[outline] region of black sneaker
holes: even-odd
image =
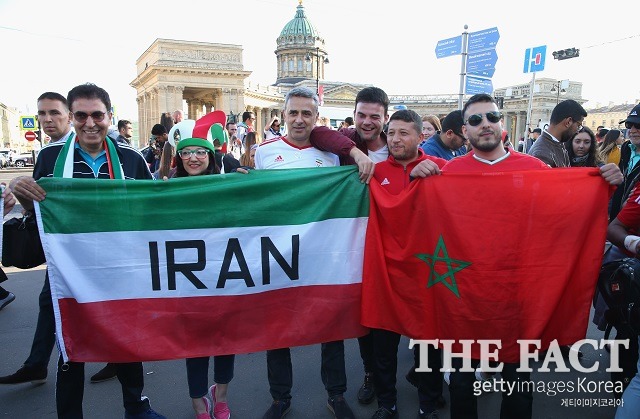
[[[31,368],[23,365],[22,367],[13,374],[6,376],[0,377],[0,384],[18,384],[30,382],[34,384],[42,384],[46,382],[47,374],[47,368]]]
[[[365,373],[364,381],[361,387],[358,391],[357,397],[359,403],[364,404],[369,404],[373,401],[375,397],[375,393],[373,377],[373,373],[369,372],[370,373]]]
[[[330,411],[334,414],[335,418],[340,419],[355,419],[354,414],[344,398],[343,395],[338,395],[332,397],[328,399],[327,406]]]
[[[110,380],[116,378],[117,374],[117,370],[115,364],[111,363],[107,363],[104,367],[90,378],[90,383],[98,383]]]
[[[439,415],[437,411],[438,410],[433,411],[429,413],[424,412],[421,408],[418,413],[418,419],[439,419]]]
[[[398,417],[398,412],[397,408],[393,410],[389,410],[383,407],[379,407],[371,418],[372,419],[394,419]]]
[[[15,295],[11,292],[9,292],[7,296],[1,299],[0,300],[0,310],[1,310],[6,306],[15,300]]]
[[[290,410],[291,404],[290,400],[274,400],[271,405],[269,409],[267,410],[263,416],[263,419],[280,419],[284,417]]]

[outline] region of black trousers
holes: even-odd
[[[329,397],[343,394],[346,390],[346,375],[344,357],[344,342],[341,340],[321,344],[321,378]],[[275,400],[290,400],[293,380],[291,357],[289,347],[267,351],[267,360],[268,378],[271,396]]]
[[[396,405],[397,397],[396,381],[397,371],[397,353],[401,335],[394,332],[381,329],[371,329],[371,334],[373,338],[373,344],[375,364],[375,373],[374,377],[375,389],[379,407],[391,409]],[[437,409],[437,401],[442,392],[442,373],[439,371],[441,367],[441,350],[430,345],[428,365],[433,371],[418,373],[419,381],[418,389],[421,409],[428,413]]]
[[[58,368],[56,380],[56,402],[58,418],[63,419],[83,419],[82,405],[84,390],[84,363],[72,362],[64,363],[61,356],[58,362]],[[144,379],[142,363],[129,363],[115,364],[118,378],[121,384],[123,396],[124,409],[131,414],[142,413],[150,408],[148,399],[142,395],[144,384]]]
[[[374,372],[375,365],[373,349],[373,338],[370,332],[367,334],[358,338],[358,342],[361,359],[362,359],[365,373],[370,373]]]
[[[450,396],[450,409],[451,419],[477,419],[477,397],[473,392],[475,377],[475,372],[467,372],[453,371],[450,376],[449,392]],[[512,393],[502,392],[502,401],[500,415],[500,419],[530,419],[532,415],[532,405],[533,395],[530,386],[524,386],[516,384]],[[530,381],[530,372],[516,372],[516,370],[520,365],[516,363],[505,363],[501,375],[506,382],[521,382]],[[462,358],[452,358],[452,367],[458,371],[462,366]],[[479,365],[479,360],[473,360],[472,365],[474,369]]]
[[[45,281],[39,297],[39,311],[37,323],[29,356],[23,364],[29,368],[47,368],[53,348],[55,344],[55,322],[48,272],[45,275]]]

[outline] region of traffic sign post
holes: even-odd
[[[36,117],[34,116],[24,116],[20,118],[21,131],[22,130],[32,130],[36,128]]]
[[[495,49],[489,49],[491,50],[482,51],[477,53],[469,54],[467,62],[467,73],[469,74],[491,78],[495,72],[495,67],[498,57]]]
[[[466,79],[465,92],[468,94],[478,94],[482,93],[493,94],[493,89],[492,82],[490,79],[472,76],[467,75]]]
[[[32,142],[30,141],[34,141],[37,137],[36,133],[32,131],[26,131],[24,135],[26,140]]]
[[[473,53],[490,49],[495,49],[500,36],[497,26],[492,28],[470,33],[469,38],[468,52]]]
[[[438,59],[441,58],[456,55],[460,55],[462,52],[462,38],[463,37],[459,36],[454,37],[438,41],[435,50],[436,56]]]
[[[546,54],[546,45],[537,47],[525,49],[525,56],[523,73],[543,71],[545,66]]]

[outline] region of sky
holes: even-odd
[[[531,74],[522,73],[526,48],[547,45],[546,67],[535,77],[582,82],[586,108],[602,105],[640,102],[640,85],[633,59],[624,53],[640,47],[640,29],[624,16],[628,1],[610,0],[590,12],[584,2],[540,0],[523,6],[510,1],[479,2],[475,0],[440,1],[436,2],[397,0],[390,2],[319,0],[303,0],[306,15],[324,39],[330,62],[325,68],[326,80],[370,84],[383,88],[390,95],[419,94],[458,94],[460,80],[460,55],[436,59],[435,48],[437,41],[460,35],[468,24],[468,33],[497,27],[501,36],[496,48],[498,59],[492,82],[495,89],[531,82]],[[244,70],[253,71],[249,78],[252,83],[273,84],[276,79],[276,40],[282,29],[295,15],[297,0],[246,0],[235,2],[180,0],[88,2],[84,1],[0,0],[0,102],[25,114],[36,114],[36,98],[45,91],[56,91],[65,95],[72,87],[85,82],[92,82],[107,89],[121,119],[137,120],[136,91],[129,85],[136,76],[135,60],[158,38],[242,45]],[[550,52],[571,47],[580,48],[579,58],[555,61]],[[615,14],[615,19],[600,19]]]

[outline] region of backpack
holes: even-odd
[[[640,260],[632,257],[615,260],[602,265],[597,284],[600,294],[608,307],[605,313],[605,318],[608,324],[605,334],[605,339],[608,339],[611,328],[625,329],[633,335],[640,335]]]

